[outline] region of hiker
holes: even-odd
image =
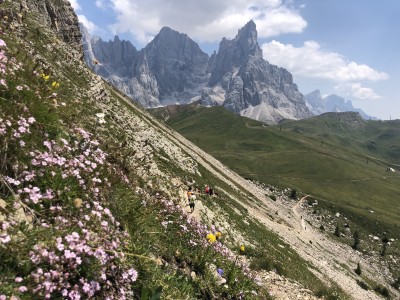
[[[192,193],[189,199],[189,206],[191,210],[191,213],[193,213],[195,206],[196,197],[194,193]]]
[[[189,187],[187,193],[188,204],[190,204],[190,198],[193,193],[192,191],[192,187]]]
[[[209,195],[212,196],[214,192],[213,191],[212,187],[210,187],[209,190]]]
[[[206,185],[205,190],[205,194],[209,194],[209,187],[210,186]]]

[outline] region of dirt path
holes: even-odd
[[[182,136],[169,128],[141,109],[137,107],[121,95],[120,99],[136,111],[150,126],[159,128],[162,134],[185,151],[196,161],[217,177],[236,189],[242,188],[254,196],[257,200],[250,204],[239,203],[248,210],[250,215],[264,224],[270,230],[277,233],[285,241],[304,259],[312,264],[316,269],[312,271],[323,280],[331,280],[337,283],[343,290],[354,298],[362,300],[371,299],[382,299],[373,292],[362,289],[356,282],[357,276],[351,271],[359,261],[364,266],[363,273],[378,282],[385,282],[380,276],[379,267],[373,264],[369,266],[369,261],[351,248],[328,239],[326,235],[311,227],[304,230],[299,230],[306,226],[300,211],[301,202],[297,203],[293,208],[288,207],[281,203],[272,201],[265,196],[265,191],[244,179],[223,165],[216,159],[200,149]],[[271,212],[279,211],[285,221],[280,224],[270,218]]]
[[[302,198],[292,207],[292,211],[295,217],[300,220],[300,229],[305,231],[306,229],[305,221],[301,213],[300,212],[300,207],[306,198],[310,196],[311,195],[307,195]]]

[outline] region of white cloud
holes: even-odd
[[[69,3],[70,1],[72,7],[77,11],[81,9],[80,4],[79,6],[78,0],[69,0]]]
[[[93,33],[99,29],[96,24],[95,24],[91,21],[84,15],[80,14],[78,17],[79,21],[87,28],[90,33]]]
[[[96,0],[95,3],[96,7],[97,7],[101,9],[105,8],[106,4],[105,4],[104,0]]]
[[[347,82],[364,80],[375,81],[388,79],[389,77],[387,73],[377,71],[369,66],[364,64],[359,64],[348,60],[340,54],[323,50],[317,42],[313,41],[306,41],[303,46],[297,48],[290,44],[283,44],[277,41],[263,44],[263,54],[265,59],[271,63],[285,68],[295,75],[310,78],[326,79],[338,82]],[[359,92],[360,94],[362,89],[360,86]]]
[[[381,99],[382,97],[377,94],[370,88],[364,87],[359,83],[342,83],[336,86],[335,85],[335,90],[339,93],[352,98],[362,100],[370,100]]]
[[[233,38],[236,34],[238,29],[245,25],[252,18],[257,25],[258,32],[260,37],[268,37],[290,32],[295,33],[301,32],[307,25],[306,21],[302,18],[298,10],[290,4],[284,4],[282,0],[253,0],[250,6],[247,0],[184,0],[110,0],[117,15],[117,22],[111,26],[114,33],[130,32],[135,38],[143,43],[148,42],[154,35],[158,33],[162,26],[168,26],[181,32],[187,33],[190,37],[203,42],[219,41],[222,37]]]

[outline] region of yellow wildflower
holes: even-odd
[[[61,85],[56,81],[55,80],[52,84],[53,89],[54,88],[57,88]]]
[[[162,266],[163,264],[162,260],[160,258],[156,258],[155,260],[155,264],[159,266]]]
[[[46,81],[48,81],[50,77],[50,76],[45,74],[41,74],[41,77]]]
[[[80,208],[82,206],[82,202],[83,202],[81,198],[76,198],[74,201],[74,205],[76,208]]]
[[[215,233],[215,235],[217,239],[221,238],[222,234],[222,233],[218,231],[218,232]]]
[[[245,247],[246,246],[242,245],[240,247],[240,252],[244,252],[245,251]]]
[[[206,237],[209,243],[211,244],[215,242],[216,242],[216,236],[214,234],[210,233],[206,235]]]

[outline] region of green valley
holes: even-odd
[[[391,172],[399,167],[400,149],[400,121],[364,121],[357,113],[330,113],[299,121],[286,120],[275,126],[269,126],[260,122],[234,115],[220,107],[206,108],[194,105],[155,110],[154,112],[159,118],[167,119],[166,123],[245,178],[285,188],[290,187],[319,199],[325,206],[333,211],[344,211],[355,219],[359,226],[369,232],[378,235],[385,231],[399,238],[400,208],[398,204],[400,193],[399,185],[400,177],[397,172]]]

